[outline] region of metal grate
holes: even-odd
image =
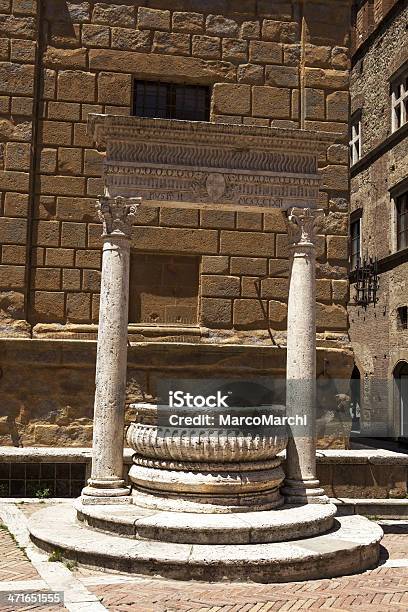
[[[0,497],[78,497],[85,484],[86,474],[86,463],[22,463],[16,462],[14,463],[0,463]]]
[[[194,121],[209,121],[210,115],[210,88],[203,86],[156,82],[135,80],[134,85],[133,115],[141,117],[174,119]]]
[[[375,259],[371,258],[367,259],[359,260],[357,266],[353,272],[355,291],[354,302],[358,305],[366,307],[370,304],[376,304],[378,300],[377,293],[379,288],[378,271],[378,263],[376,257]]]

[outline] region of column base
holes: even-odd
[[[87,485],[82,491],[81,496],[84,498],[88,497],[105,499],[110,498],[114,498],[114,499],[126,496],[130,496],[130,488],[125,486],[125,481],[120,479],[94,479],[90,478]]]
[[[321,489],[319,480],[313,479],[307,480],[300,480],[286,479],[282,488],[281,491],[285,498],[285,504],[292,505],[319,504],[324,504],[329,503],[329,499],[322,487]]]

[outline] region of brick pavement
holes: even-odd
[[[167,580],[99,571],[95,569],[81,568],[74,570],[76,576],[89,590],[102,599],[103,605],[111,612],[261,612],[308,610],[320,609],[335,612],[349,612],[358,608],[360,612],[404,612],[408,611],[408,534],[386,534],[383,541],[382,560],[386,565],[359,575],[334,579],[271,585],[258,584],[228,583],[216,584]],[[5,581],[38,580],[38,574],[7,532],[0,529],[0,584]],[[57,607],[38,607],[18,608],[18,612],[33,610],[40,612],[57,612]],[[0,605],[0,612],[14,612],[12,608]],[[24,512],[31,514],[32,509],[28,507]],[[403,567],[392,567],[402,563]]]
[[[16,581],[32,579],[39,579],[39,575],[25,555],[24,551],[20,550],[9,532],[0,523],[0,581]]]
[[[408,568],[381,568],[356,576],[327,580],[271,585],[245,584],[209,584],[166,581],[162,580],[146,580],[145,583],[96,586],[90,589],[96,594],[102,597],[102,602],[111,612],[122,612],[131,610],[137,612],[256,612],[316,609],[329,609],[333,612],[356,610],[357,606],[361,612],[383,612],[385,608],[392,612],[408,611]]]

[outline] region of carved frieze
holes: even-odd
[[[263,211],[273,208],[317,207],[319,198],[318,155],[332,140],[331,136],[296,130],[265,128],[246,126],[98,115],[92,115],[89,121],[89,129],[98,143],[106,146],[105,179],[106,193],[111,196],[141,197],[144,205],[196,206],[223,209],[243,209]]]

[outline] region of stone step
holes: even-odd
[[[171,512],[151,510],[132,504],[124,507],[119,505],[84,505],[79,498],[75,503],[79,519],[91,527],[139,539],[148,539],[169,542],[196,544],[246,544],[288,541],[307,538],[324,533],[332,528],[337,509],[333,504],[312,504],[303,507],[300,513],[298,507],[283,507],[278,510],[221,514],[200,514],[189,512]]]
[[[328,578],[360,572],[378,566],[380,541],[383,534],[382,529],[376,524],[363,517],[353,515],[336,520],[334,528],[328,533],[307,539],[278,543],[214,545],[170,543],[151,540],[139,540],[101,532],[77,522],[75,509],[70,505],[60,505],[46,508],[32,515],[29,525],[31,538],[37,546],[50,552],[57,550],[65,557],[89,566],[145,575],[158,575],[172,579],[217,581],[228,580],[266,582],[280,582]],[[300,517],[305,507],[299,507]]]
[[[353,514],[359,514],[380,519],[391,519],[408,518],[408,499],[391,499],[393,498],[382,499],[368,498],[370,499],[350,498],[331,498],[329,501],[337,506],[337,512],[338,516],[343,516]]]

